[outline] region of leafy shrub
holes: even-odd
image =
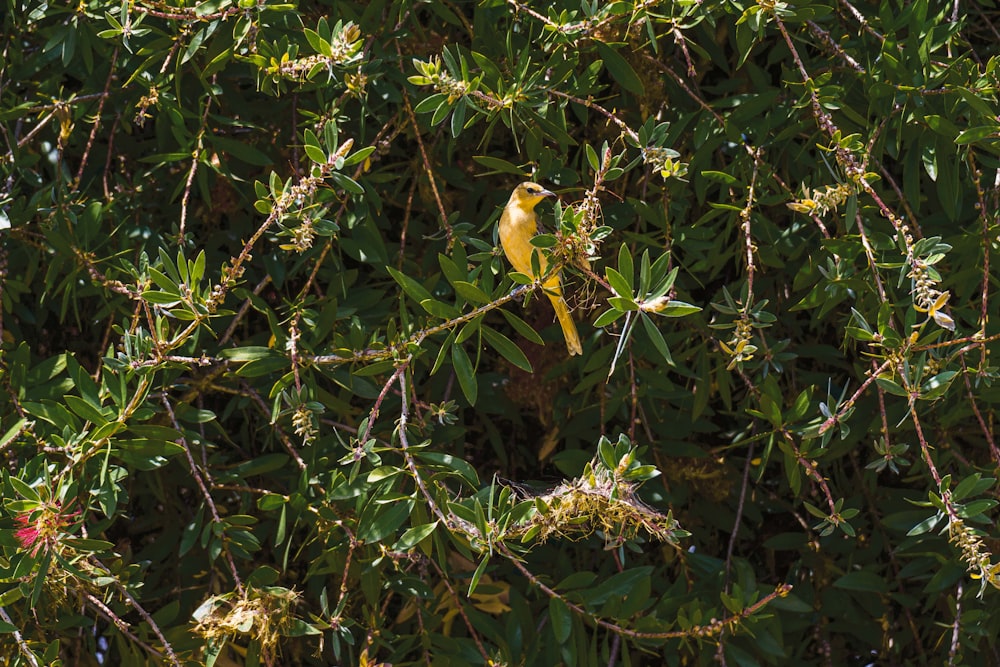
[[[992,519],[1000,454],[994,434],[997,216],[1000,208],[997,9],[989,3],[734,2],[442,0],[281,4],[264,0],[55,4],[10,1],[3,16],[1,227],[0,451],[4,458],[0,535],[0,664],[514,664],[995,664],[998,617],[988,611],[998,580]],[[494,230],[511,188],[530,177],[560,194],[535,242],[560,270],[584,340],[584,355],[568,358],[536,277],[510,272]]]

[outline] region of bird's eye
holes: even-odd
[[[540,191],[536,188],[532,187],[529,187],[526,189],[529,194],[536,194]]]

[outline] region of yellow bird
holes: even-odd
[[[543,254],[530,243],[530,239],[537,234],[537,215],[534,210],[535,206],[546,197],[555,196],[555,194],[532,182],[523,182],[514,189],[500,219],[499,226],[500,241],[505,254],[515,270],[529,276],[534,276],[532,269],[532,254],[537,253],[540,275],[546,275],[547,262]],[[568,350],[570,355],[582,354],[582,348],[576,326],[568,306],[561,292],[559,272],[555,272],[546,278],[542,284],[543,289],[553,306],[564,336]]]

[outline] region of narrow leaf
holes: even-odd
[[[645,331],[656,349],[660,352],[666,362],[671,365],[674,365],[668,346],[660,331],[653,322],[651,318],[642,312],[641,317]]]
[[[525,355],[515,343],[502,334],[487,327],[483,327],[482,330],[484,336],[489,344],[506,359],[519,368],[527,372],[532,372],[532,367],[529,361]]]
[[[478,382],[473,367],[472,362],[462,346],[458,345],[452,345],[452,362],[462,391],[470,405],[475,405],[478,393]]]
[[[597,42],[596,46],[602,60],[613,78],[626,90],[638,96],[644,95],[644,87],[638,76],[626,60],[612,47],[602,42]]]

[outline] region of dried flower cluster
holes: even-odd
[[[948,525],[949,540],[961,550],[963,560],[974,577],[981,579],[980,596],[988,583],[996,588],[1000,588],[1000,564],[994,564],[990,561],[992,555],[986,548],[984,543],[974,530],[969,527],[959,517],[953,517]]]
[[[757,349],[751,342],[753,327],[749,318],[741,318],[735,321],[735,329],[732,337],[726,342],[719,342],[720,346],[725,353],[731,357],[731,361],[727,366],[727,370],[732,370],[739,364],[751,360]]]
[[[194,613],[198,623],[193,630],[207,639],[215,641],[237,637],[244,637],[259,642],[264,659],[270,663],[276,654],[280,637],[287,635],[295,620],[292,608],[299,596],[295,591],[273,587],[258,589],[248,589],[240,595],[230,593],[210,598]]]
[[[952,317],[941,311],[947,306],[950,295],[949,291],[942,292],[936,288],[937,281],[930,268],[930,264],[919,258],[914,258],[911,263],[911,270],[908,276],[914,281],[912,290],[914,307],[918,312],[924,312],[941,327],[953,332],[955,328],[955,323]]]
[[[683,178],[687,173],[687,164],[679,160],[680,153],[671,149],[662,147],[651,146],[644,149],[642,152],[644,162],[666,180],[672,177]]]
[[[533,536],[543,541],[553,536],[572,539],[586,537],[598,530],[610,546],[616,546],[645,532],[653,539],[672,544],[685,534],[671,513],[663,514],[643,503],[636,493],[638,485],[621,479],[613,472],[598,466],[593,466],[578,478],[565,482],[549,492],[534,498],[537,511],[523,527],[525,536]]]
[[[835,186],[825,186],[812,192],[808,187],[803,187],[803,198],[787,204],[788,208],[804,214],[816,214],[822,216],[842,205],[853,192],[852,188],[845,184],[839,184]]]

